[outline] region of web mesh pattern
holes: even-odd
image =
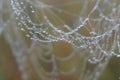
[[[15,15],[12,13],[11,9],[9,9],[11,14],[10,13],[11,18],[8,18],[8,22],[4,21],[7,26],[11,26],[13,27],[8,27],[6,30],[5,36],[8,41],[10,45],[17,62],[19,66],[19,68],[22,73],[23,80],[31,80],[29,79],[42,80],[97,80],[98,77],[108,62],[111,56],[115,56],[119,57],[120,49],[120,45],[119,41],[120,33],[119,26],[120,28],[120,3],[114,0],[59,0],[11,0],[11,5]],[[18,30],[16,26],[20,27],[22,31],[24,31],[27,37],[31,39],[29,43],[23,38],[27,38],[26,37],[22,35],[22,32]],[[69,49],[70,51],[71,52],[67,51],[60,52],[65,49]],[[14,22],[17,20],[17,24]],[[12,30],[13,33],[11,33],[11,28]],[[15,21],[14,15],[16,17]],[[58,47],[59,49],[55,48]],[[3,0],[1,0],[2,3]]]
[[[26,31],[27,29],[27,36],[34,40],[42,42],[52,42],[62,40],[64,40],[73,45],[79,48],[81,48],[89,50],[92,55],[95,56],[96,56],[96,52],[98,57],[98,58],[102,59],[103,54],[106,55],[118,55],[115,53],[119,53],[119,22],[120,14],[119,7],[120,7],[119,3],[115,3],[115,1],[109,0],[111,1],[105,0],[103,1],[99,0],[95,0],[89,1],[85,0],[81,0],[67,1],[69,0],[61,1],[58,0],[56,1],[50,0],[52,1],[26,0],[13,0],[11,1],[12,7],[20,23],[17,24],[22,25],[21,30]],[[114,51],[116,46],[118,47],[118,52]],[[70,10],[70,8],[76,8],[76,10]],[[92,58],[95,60],[98,60],[94,58]]]

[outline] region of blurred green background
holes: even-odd
[[[17,64],[15,56],[13,55],[11,47],[6,37],[6,34],[11,34],[8,36],[13,38],[13,41],[18,39],[15,39],[19,37],[19,35],[16,37],[14,30],[15,26],[16,28],[17,26],[13,24],[16,23],[14,19],[10,19],[11,14],[13,14],[11,10],[10,4],[10,0],[0,0],[0,7],[2,4],[2,8],[0,8],[0,17],[0,30],[1,28],[6,29],[0,35],[0,80],[22,80],[21,76],[22,74],[18,68],[18,64]],[[119,80],[120,78],[120,58],[114,57],[114,56],[110,58],[107,65],[101,73],[98,80]],[[61,56],[65,56],[69,54],[72,50],[69,44],[63,41],[64,42],[58,42],[52,43],[53,45],[54,54],[61,57]],[[73,24],[77,18],[76,17],[72,17],[64,15],[58,15],[62,17],[62,18],[68,25],[73,26]],[[47,0],[49,1],[40,0],[47,3],[54,4],[54,5],[60,3],[69,2],[74,0]],[[21,40],[23,40],[25,41],[27,46],[30,46],[32,42],[28,39],[30,38],[25,37],[26,32],[22,32],[21,33],[20,28],[17,28],[21,35],[23,36]],[[62,70],[69,68],[73,65],[74,61],[70,61],[66,63],[60,64],[59,62],[58,65],[63,65],[59,67],[64,69]],[[65,10],[68,10],[74,12],[72,13],[77,12],[75,13],[79,14],[78,8],[82,6],[80,5],[73,5],[72,9],[68,7],[65,8]],[[33,79],[30,80],[42,80],[37,78],[36,79],[36,74],[34,70],[31,67],[31,72],[27,72],[30,73],[30,77],[32,74],[32,76]],[[87,0],[90,2],[89,6],[90,6],[87,12],[88,12],[88,13],[83,13],[82,16],[84,16],[88,15],[89,12],[90,9],[91,11],[91,5],[94,4],[95,0],[91,0]],[[72,78],[69,76],[66,78],[62,78],[61,76],[60,80],[73,80],[74,78],[70,79]],[[39,53],[36,48],[40,49],[39,48],[39,45],[37,48],[36,46],[32,52],[29,53]],[[112,0],[115,2],[119,5],[120,1],[118,0]],[[88,32],[83,31],[82,34],[87,35],[88,35]],[[96,12],[96,15],[92,15],[92,17],[96,17],[97,14]],[[89,68],[93,67],[91,65],[87,67]],[[4,24],[7,24],[7,26],[4,26]],[[109,11],[109,9],[107,13],[106,11],[106,15]],[[45,65],[43,62],[43,66]],[[92,3],[91,1],[92,1],[94,2]],[[74,60],[76,58],[75,56]],[[109,8],[105,8],[107,9]],[[62,50],[62,54],[61,52]],[[83,58],[85,58],[84,56]],[[89,80],[88,78],[87,80]],[[14,21],[11,21],[12,20]],[[8,22],[10,23],[7,23]],[[64,50],[65,49],[67,50]],[[29,65],[29,62],[28,63]],[[82,64],[81,65],[82,67]]]

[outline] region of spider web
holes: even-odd
[[[9,23],[5,22],[7,21],[2,21],[8,26],[10,25],[11,27],[7,27],[7,29],[5,29],[5,36],[10,45],[17,62],[19,66],[19,68],[22,73],[23,80],[29,80],[33,79],[38,80],[65,80],[63,79],[72,80],[97,80],[101,72],[105,67],[109,61],[110,57],[115,55],[115,56],[119,57],[120,50],[119,47],[119,34],[120,36],[119,25],[120,21],[119,18],[120,16],[119,3],[115,3],[115,1],[109,0],[111,1],[105,0],[103,1],[101,0],[50,0],[46,1],[42,0],[11,0],[11,5],[16,17],[15,21],[14,15],[11,10],[9,5],[6,10],[9,10],[11,18],[7,19]],[[26,38],[21,31],[19,31],[18,27],[20,27],[22,31],[26,34],[27,37],[31,38],[30,42],[26,41]],[[67,54],[66,55],[67,52],[60,52],[65,49],[68,49],[72,51]],[[15,22],[17,19],[17,25]],[[7,6],[9,4],[9,0],[8,2]],[[58,52],[56,47],[58,47]],[[61,47],[65,48],[63,50]],[[68,47],[63,47],[63,46],[67,46]],[[60,48],[61,51],[59,51]],[[5,4],[6,0],[4,3]]]
[[[110,52],[112,51],[110,50],[114,50],[112,45],[114,45],[114,42],[119,42],[117,41],[113,41],[120,35],[116,35],[119,31],[119,5],[112,1],[111,2],[106,0],[102,1],[98,0],[89,1],[83,0],[67,1],[58,1],[60,0],[54,1],[46,1],[32,0],[34,1],[28,0],[27,1],[21,0],[12,0],[11,3],[11,4],[16,15],[20,23],[18,24],[23,26],[22,27],[21,30],[25,31],[27,30],[28,31],[27,36],[34,40],[36,40],[42,42],[52,42],[62,40],[64,40],[79,48],[83,48],[90,49],[90,53],[93,54],[97,52],[98,52],[102,53],[106,55],[111,55],[115,52],[114,51]],[[70,11],[69,7],[70,8],[77,8],[76,10]],[[104,50],[104,47],[109,47],[111,46],[111,48],[107,49],[105,48]],[[101,43],[105,41],[108,43],[104,44],[103,44]],[[69,20],[67,19],[68,20],[65,19],[69,17]],[[109,42],[111,45],[108,44]],[[112,39],[111,41],[109,40]]]

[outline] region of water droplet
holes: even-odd
[[[36,11],[32,10],[32,14],[33,13]]]
[[[25,29],[23,28],[20,29],[23,31],[25,31]]]

